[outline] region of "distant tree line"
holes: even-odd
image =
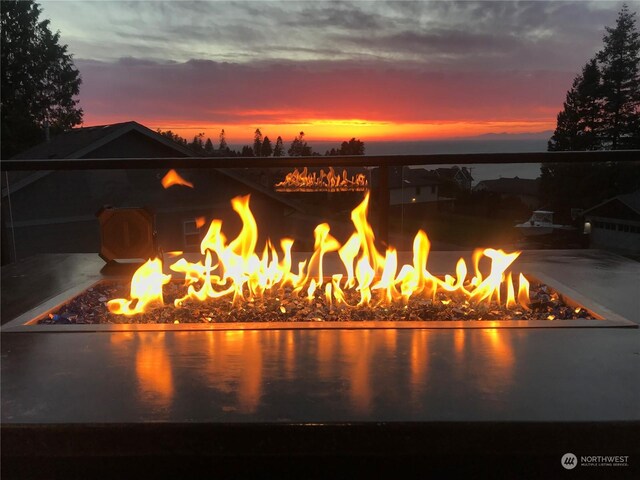
[[[636,12],[631,13],[625,4],[618,14],[615,27],[606,27],[602,50],[587,62],[567,93],[563,108],[557,115],[557,126],[548,144],[548,151],[570,151],[640,149],[640,36],[636,27]],[[636,163],[601,162],[597,163],[544,163],[541,168],[541,192],[549,207],[562,214],[566,214],[570,208],[588,208],[616,195],[634,191],[640,187],[640,166]]]
[[[254,140],[252,145],[244,145],[239,151],[230,149],[227,143],[224,129],[220,131],[217,149],[209,137],[204,141],[204,133],[196,134],[191,142],[170,130],[157,129],[157,133],[191,150],[197,155],[208,156],[231,157],[276,157],[287,156],[321,156],[306,142],[303,130],[292,140],[289,148],[285,151],[284,143],[281,136],[277,137],[274,145],[268,136],[263,136],[261,131],[258,127],[254,133]],[[364,155],[365,151],[364,142],[352,137],[348,142],[344,141],[337,149],[333,148],[325,152],[325,156],[334,155]]]

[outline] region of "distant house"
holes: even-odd
[[[183,250],[196,249],[206,226],[199,229],[195,226],[197,217],[203,217],[208,224],[213,217],[223,219],[225,232],[237,234],[240,223],[229,202],[233,196],[251,194],[251,206],[260,224],[269,225],[269,236],[279,238],[280,233],[292,235],[291,225],[287,226],[286,218],[299,208],[276,194],[272,190],[244,177],[237,170],[221,169],[186,169],[178,173],[194,184],[195,188],[175,186],[165,190],[160,181],[167,169],[136,169],[133,162],[130,169],[122,170],[29,171],[9,172],[8,181],[3,177],[2,194],[2,215],[3,263],[10,260],[6,255],[13,252],[19,259],[39,253],[95,252],[99,250],[99,225],[95,214],[102,206],[127,207],[150,207],[155,213],[159,246],[164,250]],[[72,129],[13,157],[20,159],[154,158],[194,156],[187,148],[135,122]]]
[[[413,169],[406,167],[402,168],[394,168],[390,169],[389,177],[390,205],[413,204],[421,204],[439,201],[439,182],[432,173],[422,168]]]
[[[626,253],[640,254],[640,190],[631,193],[620,195],[609,199],[583,212],[586,224],[586,229],[591,231],[591,246]]]
[[[404,166],[402,167],[389,167],[388,179],[389,195],[389,203],[391,207],[391,214],[393,215],[394,207],[401,207],[404,214],[411,212],[417,215],[422,215],[445,210],[448,211],[452,209],[454,199],[441,196],[440,191],[441,184],[434,171],[427,170],[423,168],[412,168]],[[379,183],[379,169],[374,167],[371,171],[371,181],[373,190],[377,191]]]
[[[474,192],[487,192],[499,196],[500,200],[506,200],[511,197],[519,199],[522,203],[532,209],[538,208],[541,204],[539,189],[540,187],[540,179],[523,179],[515,177],[513,178],[503,178],[480,181],[473,189]]]
[[[438,168],[434,170],[437,179],[442,183],[453,183],[463,190],[470,191],[472,186],[473,178],[470,171],[465,167],[454,166],[447,168]]]

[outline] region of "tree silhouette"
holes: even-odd
[[[599,131],[601,102],[600,97],[600,73],[595,58],[585,65],[581,74],[575,78],[572,87],[567,93],[563,110],[557,115],[557,127],[548,144],[548,151],[581,150],[597,150],[600,146],[598,135]]]
[[[273,156],[275,157],[279,157],[284,156],[284,150],[283,141],[281,137],[282,136],[278,136],[273,150]]]
[[[287,152],[289,156],[309,156],[313,155],[312,148],[306,144],[308,143],[304,139],[305,134],[302,130],[297,137],[295,137],[290,147]]]
[[[195,135],[192,142],[187,146],[197,154],[200,155],[204,153],[204,143],[203,141],[204,133],[200,133],[196,135]]]
[[[214,150],[212,142],[210,138],[207,138],[207,139],[204,146],[204,152],[207,156],[211,156],[213,154]]]
[[[0,15],[1,49],[1,129],[2,133],[1,156],[7,158],[42,141],[44,137],[44,131],[47,124],[53,134],[68,130],[82,122],[83,112],[74,96],[78,95],[81,78],[73,63],[71,54],[67,53],[67,45],[59,45],[60,33],[51,33],[49,20],[39,21],[40,6],[32,0],[3,0]]]
[[[333,148],[325,153],[325,155],[364,155],[365,151],[365,147],[363,142],[354,138],[352,138],[349,142],[343,141],[339,149]]]
[[[254,152],[251,146],[246,145],[242,147],[241,154],[242,157],[252,157],[254,156]]]
[[[635,12],[630,13],[626,3],[620,11],[614,28],[606,27],[603,50],[599,52],[598,59],[602,66],[603,128],[604,137],[608,147],[612,149],[640,148],[640,35],[636,29]]]
[[[226,130],[222,129],[219,135],[219,150],[222,152],[228,152],[229,148],[227,144],[225,135],[225,131]]]
[[[164,131],[158,128],[156,131],[159,134],[185,147],[188,147],[188,143],[186,139],[175,133],[170,130]]]
[[[255,156],[261,156],[262,140],[262,136],[261,132],[259,128],[258,127],[255,131],[254,136],[253,151]]]
[[[635,24],[635,13],[631,13],[625,4],[620,11],[614,28],[605,27],[604,47],[583,69],[582,73],[576,77],[567,95],[563,110],[558,115],[557,127],[548,145],[548,150],[640,149],[640,40]],[[589,208],[608,198],[640,188],[640,166],[634,163],[607,162],[601,163],[547,163],[541,165],[541,192],[548,206],[561,214],[567,213],[569,208]]]
[[[353,138],[348,142],[344,141],[341,145],[340,152],[341,155],[364,155],[365,151],[365,147],[363,142],[354,138]]]
[[[630,13],[627,4],[620,11],[614,28],[606,27],[606,33],[603,39],[604,47],[583,69],[582,73],[575,78],[572,88],[568,91],[563,110],[558,114],[557,127],[548,145],[548,150],[640,149],[640,35],[636,29],[636,13]]]
[[[263,141],[262,142],[260,157],[270,157],[273,153],[273,149],[271,143],[271,142],[268,136],[265,136]]]

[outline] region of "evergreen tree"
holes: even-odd
[[[1,158],[8,158],[44,140],[45,125],[49,126],[51,134],[66,131],[82,122],[83,112],[74,97],[78,95],[81,78],[73,63],[71,54],[67,53],[67,46],[59,44],[60,32],[52,33],[49,27],[49,20],[39,21],[40,6],[32,0],[10,0],[2,2],[0,14],[1,54],[1,124],[0,128],[2,133]]]
[[[640,35],[636,29],[636,13],[630,13],[627,4],[620,11],[614,28],[606,27],[606,33],[603,39],[605,48],[597,55],[602,67],[602,94],[604,102],[603,108],[604,140],[611,149],[617,149],[640,148]]]
[[[171,130],[163,131],[159,128],[155,131],[159,134],[185,147],[188,147],[188,141],[184,138],[177,134],[172,132]]]
[[[606,27],[606,33],[603,39],[604,47],[583,69],[581,74],[577,76],[567,94],[563,109],[557,116],[557,127],[548,145],[549,151],[612,149],[633,149],[640,148],[640,35],[636,29],[635,13],[631,13],[625,4],[620,11],[614,28]]]
[[[254,152],[251,146],[246,145],[242,147],[241,154],[242,157],[252,157],[254,156]]]
[[[306,144],[308,143],[304,139],[305,134],[302,130],[297,137],[295,137],[288,151],[288,156],[309,156],[313,155],[312,148]]]
[[[614,28],[606,27],[603,49],[584,68],[581,75],[577,77],[567,95],[563,111],[559,113],[557,127],[548,145],[548,150],[636,149],[640,149],[640,80],[639,76],[640,54],[640,38],[635,26],[635,13],[631,13],[625,4],[620,11]],[[561,214],[567,215],[569,208],[590,208],[607,198],[640,189],[640,166],[634,163],[602,162],[598,163],[544,163],[541,168],[541,192],[548,206]]]
[[[572,87],[567,93],[563,110],[557,115],[557,128],[548,143],[548,151],[585,150],[597,150],[600,146],[598,135],[601,123],[600,116],[601,107],[600,92],[600,73],[595,58],[586,64],[581,73],[574,80]]]
[[[200,133],[196,135],[195,135],[192,142],[187,146],[197,154],[200,155],[204,153],[204,144],[202,138],[204,137],[204,133]]]
[[[273,151],[273,156],[275,157],[279,157],[284,156],[284,150],[283,141],[281,137],[282,136],[278,136]]]
[[[353,138],[348,142],[343,142],[339,151],[337,152],[341,155],[364,155],[365,151],[364,142]]]
[[[227,144],[225,135],[225,131],[226,130],[222,129],[219,135],[219,150],[222,152],[226,152],[228,153],[229,148]]]
[[[273,153],[273,149],[271,143],[271,142],[268,136],[265,136],[263,141],[262,142],[260,157],[270,157]]]
[[[204,152],[207,156],[211,156],[213,154],[214,150],[212,142],[210,138],[207,138],[207,140],[205,143],[204,148]]]
[[[261,132],[259,128],[257,128],[254,133],[254,137],[253,150],[255,156],[261,156],[262,140],[262,136]]]

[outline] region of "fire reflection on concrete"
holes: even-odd
[[[494,328],[439,330],[419,329],[411,330],[382,329],[332,330],[241,330],[194,332],[120,332],[111,335],[111,349],[120,352],[119,357],[135,359],[135,377],[139,402],[156,412],[170,412],[176,389],[189,385],[201,391],[205,401],[220,413],[251,415],[257,413],[265,402],[283,402],[295,408],[298,402],[321,399],[328,408],[337,408],[366,416],[376,411],[378,398],[390,405],[407,397],[415,409],[425,408],[425,401],[443,390],[456,391],[458,382],[465,382],[467,392],[471,385],[481,398],[495,395],[512,385],[516,364],[512,332]],[[308,393],[314,397],[296,396]]]
[[[137,336],[136,365],[136,374],[138,381],[138,393],[143,402],[154,407],[154,410],[165,410],[170,408],[174,393],[174,385],[171,364],[167,351],[165,332],[146,332]]]

